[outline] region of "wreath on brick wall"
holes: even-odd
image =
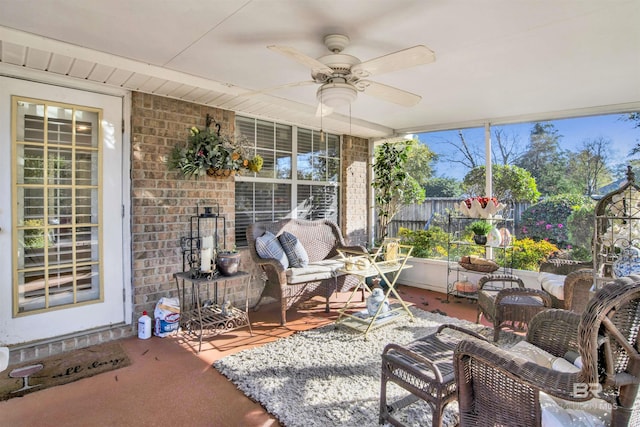
[[[189,131],[186,146],[177,146],[172,150],[169,162],[169,169],[180,170],[185,177],[218,176],[230,176],[245,170],[259,173],[263,164],[263,158],[258,155],[251,156],[249,152],[250,148],[248,143],[240,137],[232,138],[220,134],[219,129],[214,130],[209,127],[201,129],[194,126]]]

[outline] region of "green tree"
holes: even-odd
[[[438,156],[425,144],[418,143],[415,139],[415,144],[409,152],[406,163],[405,168],[408,174],[423,187],[430,180],[433,174],[433,164],[438,160]]]
[[[570,167],[570,175],[576,186],[579,190],[577,193],[587,195],[595,194],[596,190],[604,183],[612,181],[610,172],[607,166],[609,159],[609,148],[612,142],[602,137],[591,139],[583,141],[582,148],[576,154],[571,156],[569,161]]]
[[[632,112],[634,113],[629,113],[626,119],[626,120],[630,121],[635,122],[635,128],[640,128],[640,112]],[[640,154],[640,142],[637,142],[636,146],[632,148],[632,149],[628,155],[632,156]]]
[[[454,178],[446,177],[435,177],[428,180],[428,181],[424,186],[425,192],[427,197],[458,197],[463,194],[461,182]]]
[[[493,185],[493,196],[501,200],[510,200],[516,202],[526,201],[527,202],[536,202],[540,196],[540,192],[537,189],[536,182],[529,172],[517,166],[509,165],[492,165]],[[463,179],[462,187],[465,192],[471,195],[484,195],[485,182],[486,178],[486,168],[482,165],[471,170]]]
[[[569,167],[568,162],[569,157],[567,151],[560,149],[560,139],[563,137],[558,132],[554,125],[550,123],[535,123],[530,133],[530,138],[529,143],[525,151],[518,159],[515,164],[520,167],[529,171],[535,179],[537,187],[541,194],[548,195],[573,192],[575,189],[568,178]]]
[[[422,203],[425,198],[425,191],[407,171],[406,165],[410,152],[416,145],[416,140],[408,140],[398,143],[384,143],[376,147],[374,154],[374,162],[373,166],[374,176],[372,183],[374,190],[375,203],[377,211],[377,241],[381,240],[387,236],[388,224],[399,211],[402,206],[415,203]]]

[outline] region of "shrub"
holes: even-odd
[[[516,269],[537,271],[541,263],[554,253],[559,251],[558,247],[546,240],[536,241],[530,238],[514,239],[512,257],[512,267]],[[504,254],[500,250],[497,255],[497,262],[501,265],[505,265]],[[507,257],[511,256],[511,251],[507,250],[506,253]]]
[[[567,219],[567,226],[570,245],[567,249],[570,249],[570,258],[575,260],[588,261],[592,259],[592,244],[594,229],[594,215],[595,203],[582,206],[575,210]]]
[[[554,244],[562,249],[567,248],[570,244],[567,224],[567,220],[573,212],[582,206],[589,203],[589,199],[583,196],[569,195],[560,195],[551,197],[539,203],[533,205],[523,212],[521,218],[521,226],[517,234],[519,238],[530,238],[536,241],[544,240]]]
[[[401,239],[402,244],[413,246],[412,256],[423,258],[442,258],[447,256],[447,250],[448,234],[439,227],[433,226],[426,230],[419,230],[415,231],[400,227],[398,234]]]

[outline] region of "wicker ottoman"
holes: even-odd
[[[385,347],[382,356],[382,367],[379,423],[383,424],[387,422],[395,426],[401,427],[405,425],[393,415],[394,412],[420,400],[427,402],[432,408],[432,426],[441,426],[443,411],[446,405],[456,399],[457,391],[453,367],[453,351],[462,338],[461,334],[457,336],[440,332],[447,328],[463,332],[475,338],[487,340],[474,332],[457,326],[445,324],[439,327],[436,333],[421,338],[405,346],[390,344]],[[410,392],[407,396],[392,403],[387,402],[387,384],[390,381]]]

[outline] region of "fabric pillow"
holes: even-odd
[[[297,237],[290,233],[285,231],[278,238],[283,250],[287,257],[291,267],[299,268],[308,266],[309,260],[308,254],[302,244],[297,238]]]
[[[273,233],[266,231],[264,234],[256,239],[256,250],[259,256],[262,258],[268,259],[273,258],[279,261],[286,270],[289,266],[289,261],[277,237]]]

